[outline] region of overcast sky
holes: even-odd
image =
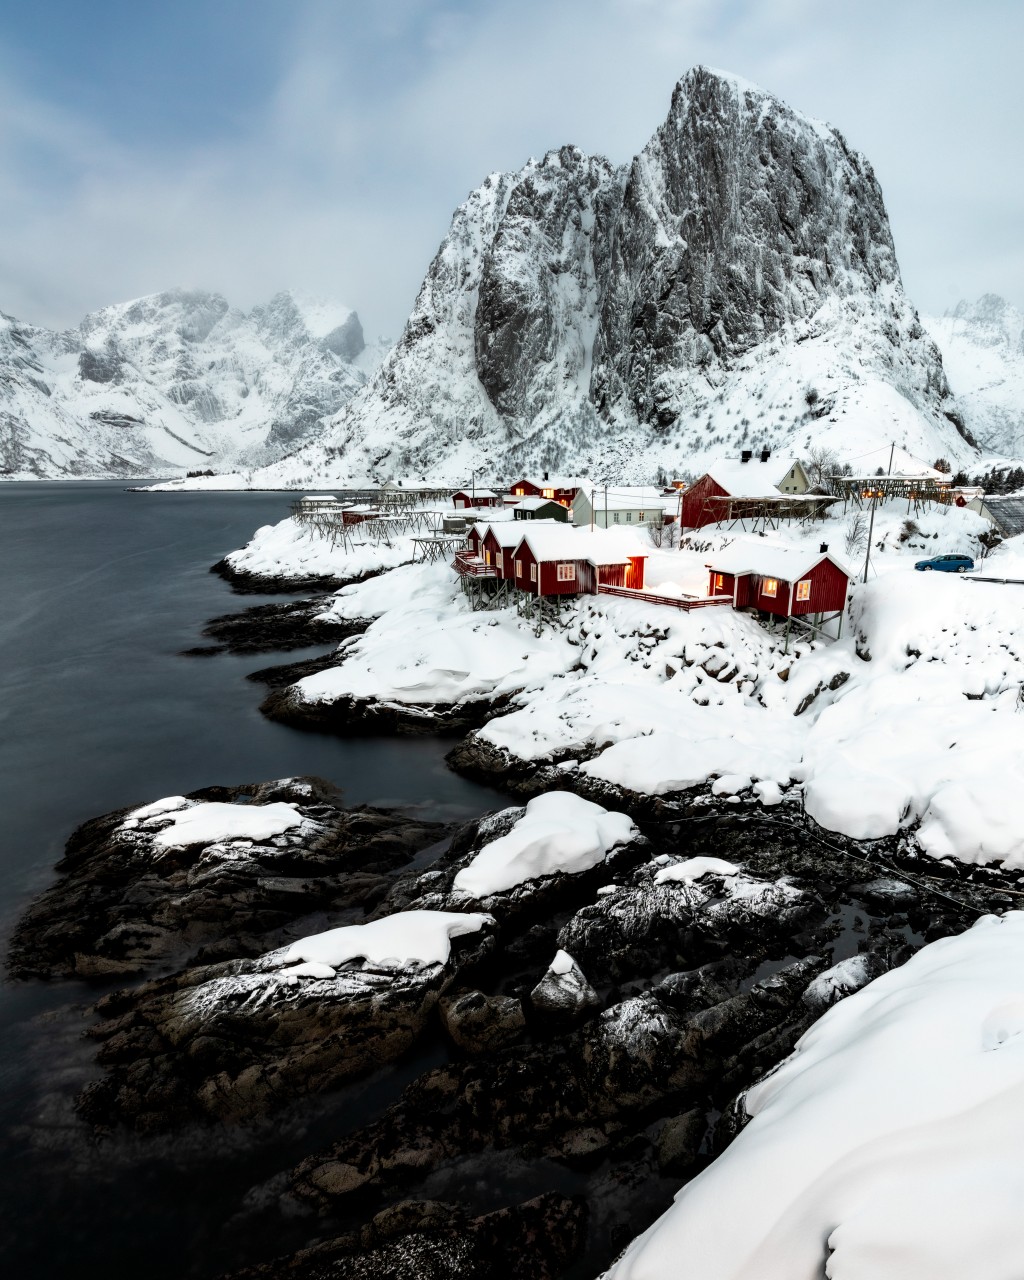
[[[906,288],[921,310],[936,311],[989,290],[1024,306],[1023,3],[1017,0],[603,0],[180,0],[169,6],[124,0],[40,0],[5,7],[0,26],[0,310],[39,324],[70,326],[90,309],[178,285],[213,288],[246,307],[289,285],[356,306],[369,334],[397,336],[454,208],[490,171],[520,167],[528,157],[570,141],[622,164],[641,148],[666,112],[674,83],[695,62],[725,68],[757,82],[805,113],[834,123],[872,161],[886,197]]]

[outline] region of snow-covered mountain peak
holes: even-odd
[[[83,475],[152,475],[180,469],[209,470],[268,463],[310,436],[363,386],[384,352],[366,346],[357,314],[348,307],[286,291],[247,312],[231,307],[223,295],[205,290],[177,288],[103,308],[86,316],[77,329],[56,333],[4,319],[0,338],[0,474],[20,476]]]
[[[720,456],[752,443],[801,448],[809,435],[851,454],[896,439],[913,454],[973,458],[935,348],[905,297],[881,191],[870,165],[832,128],[801,115],[768,92],[728,74],[696,66],[676,84],[666,120],[627,167],[564,145],[510,173],[491,174],[461,205],[425,277],[403,336],[375,379],[336,417],[327,434],[269,473],[266,481],[300,484],[404,475],[462,480],[475,468],[501,478],[526,466],[648,480],[657,468],[689,470],[709,453]]]

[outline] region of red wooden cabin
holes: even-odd
[[[600,585],[622,586],[639,590],[644,586],[646,556],[634,538],[626,542],[614,531],[580,529],[572,527],[541,529],[535,527],[518,542],[512,557],[515,587],[540,596],[583,594],[597,594]]]
[[[834,614],[845,609],[850,579],[848,570],[827,552],[814,552],[796,548],[737,542],[716,555],[709,563],[709,596],[732,596],[734,608],[753,608],[781,617]]]
[[[546,473],[539,479],[522,478],[509,487],[514,501],[526,497],[540,497],[554,501],[567,508],[572,506],[575,497],[583,483],[579,478],[562,476],[550,476]]]
[[[473,491],[459,491],[453,494],[452,499],[453,504],[456,509],[475,509],[495,507],[501,505],[501,498],[497,493],[489,489],[477,489]]]
[[[776,501],[785,496],[791,497],[806,492],[809,486],[806,475],[800,463],[789,459],[777,459],[762,454],[761,459],[749,457],[744,462],[727,462],[713,466],[684,492],[682,498],[682,527],[693,529],[737,516],[759,514],[765,501]]]

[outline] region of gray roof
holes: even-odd
[[[997,527],[1004,537],[1011,537],[1024,533],[1024,494],[1004,496],[986,496],[982,501]]]

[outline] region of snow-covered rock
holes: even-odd
[[[105,308],[86,316],[77,329],[54,333],[0,314],[0,476],[17,479],[66,476],[125,477],[205,470],[237,472],[217,479],[216,487],[244,487],[246,468],[273,461],[306,440],[363,385],[383,354],[380,345],[366,346],[356,312],[286,291],[246,313],[231,307],[220,294],[177,289]]]
[[[678,1275],[681,1257],[691,1280],[866,1280],[899,1275],[902,1280],[1011,1280],[1020,1273],[1020,1233],[1016,1207],[1024,1190],[1024,1105],[1024,1005],[1019,978],[1024,960],[1024,913],[1012,912],[1001,918],[987,916],[965,934],[935,942],[832,1008],[801,1038],[793,1055],[744,1097],[750,1122],[714,1164],[680,1191],[675,1203],[606,1273],[607,1280],[667,1280]]]
[[[595,476],[648,479],[658,465],[677,471],[752,443],[802,450],[812,439],[855,456],[895,440],[917,456],[974,459],[938,355],[903,291],[882,194],[870,165],[835,129],[802,116],[768,93],[723,73],[697,66],[678,83],[666,122],[632,163],[620,168],[566,145],[512,173],[493,173],[459,208],[427,274],[402,337],[369,385],[335,417],[322,437],[262,474],[264,483],[305,484],[411,474],[462,481],[475,468],[510,479],[523,468],[570,466]]]

